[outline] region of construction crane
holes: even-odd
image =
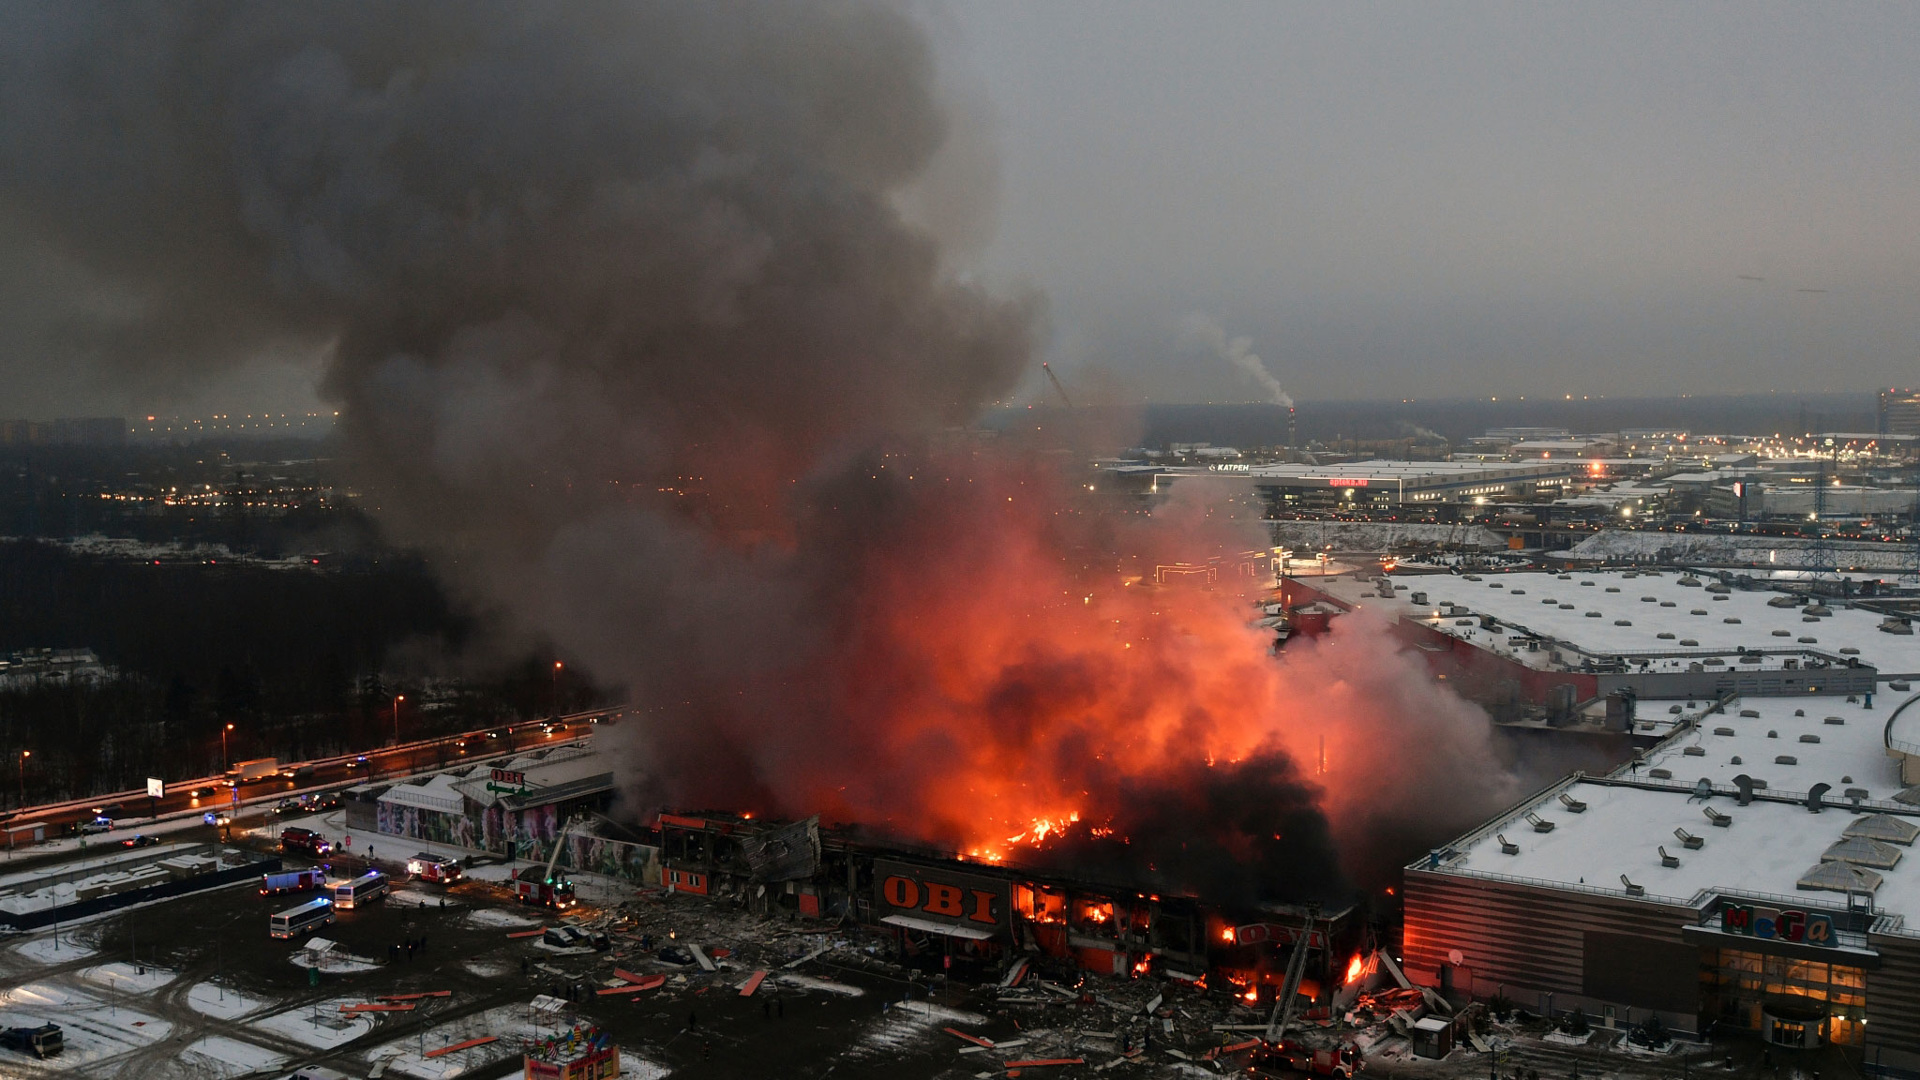
[[[1043,362],[1041,366],[1046,376],[1066,407],[1072,409],[1073,405],[1060,380],[1047,363]]]

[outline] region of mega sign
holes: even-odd
[[[1729,934],[1833,948],[1839,944],[1832,918],[1825,914],[1749,905],[1727,904],[1722,908],[1722,929]]]
[[[1007,928],[1010,892],[1008,882],[946,869],[875,860],[876,904],[882,916],[895,914],[934,919],[985,929]]]

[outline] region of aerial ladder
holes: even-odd
[[[1265,1042],[1275,1045],[1280,1043],[1293,1020],[1295,1002],[1304,974],[1318,909],[1313,907],[1309,912],[1297,941],[1287,969],[1281,992],[1274,1005],[1265,1034]]]
[[[1072,409],[1073,405],[1060,380],[1047,363],[1043,362],[1041,366],[1046,376],[1066,407]]]

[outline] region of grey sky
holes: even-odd
[[[921,5],[963,115],[950,154],[908,203],[914,216],[957,238],[955,265],[997,283],[1035,285],[1051,299],[1050,357],[1077,394],[1090,399],[1253,400],[1266,396],[1252,380],[1181,333],[1188,316],[1205,311],[1232,337],[1245,336],[1290,394],[1304,398],[1863,389],[1920,380],[1920,8],[1911,5],[1118,3],[1114,0],[972,1],[943,6]],[[0,329],[10,401],[0,414],[318,407],[304,387],[319,365],[270,362],[216,387],[175,386],[36,362],[37,333],[127,305],[108,288],[80,297],[81,270],[24,254],[17,233],[0,272],[17,323]]]
[[[1052,297],[1055,367],[1097,366],[1132,391],[1160,400],[1257,399],[1256,386],[1180,340],[1182,317],[1203,309],[1254,345],[1293,395],[1312,398],[1863,388],[1920,377],[1920,159],[1920,7],[1904,6],[1143,3],[1045,2],[958,4],[941,27],[950,63],[977,80],[993,104],[1002,171],[997,236],[983,256],[988,274],[1034,281]]]

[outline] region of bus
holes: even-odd
[[[270,917],[270,937],[277,939],[290,939],[315,930],[334,921],[334,905],[332,900],[326,897],[320,897]]]
[[[388,877],[379,870],[370,870],[366,873],[353,879],[335,882],[332,887],[333,903],[340,908],[349,910],[381,898],[388,893],[390,886]]]

